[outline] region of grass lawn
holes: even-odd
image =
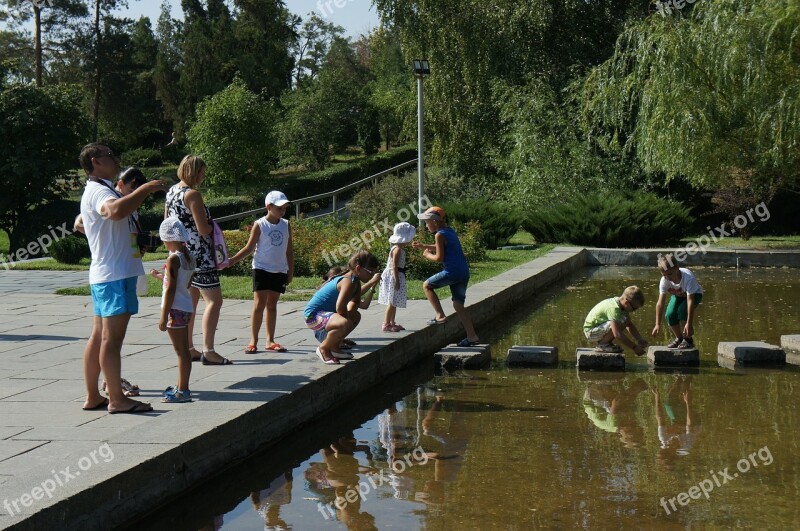
[[[544,255],[552,249],[555,245],[543,245],[539,248],[534,250],[506,251],[487,251],[487,261],[471,264],[471,272],[470,285],[475,284]],[[221,280],[224,299],[252,300],[252,277],[234,276],[222,276]],[[320,284],[322,279],[314,277],[296,277],[285,294],[281,296],[281,300],[296,301],[309,300]],[[408,299],[425,299],[422,287],[422,281],[410,281],[408,293]],[[90,295],[88,285],[75,288],[65,288],[57,290],[56,294],[67,295]],[[161,297],[161,282],[150,276],[148,296]]]
[[[736,249],[759,250],[781,250],[800,249],[800,235],[792,236],[754,236],[747,240],[736,237],[726,237],[711,245],[709,248],[714,249]],[[685,244],[696,241],[700,236],[681,239],[681,243]]]

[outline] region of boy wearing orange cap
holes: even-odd
[[[435,290],[449,285],[452,296],[453,306],[468,336],[457,344],[464,347],[479,344],[479,338],[475,332],[472,320],[464,306],[469,278],[469,267],[456,232],[446,224],[446,214],[440,207],[433,206],[417,217],[424,221],[428,230],[435,234],[435,245],[425,245],[415,240],[412,244],[414,248],[423,248],[423,258],[443,263],[443,271],[428,278],[423,285],[424,291],[435,312],[434,318],[428,321],[428,324],[442,324],[446,323],[446,316]]]

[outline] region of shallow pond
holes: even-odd
[[[705,293],[696,324],[696,343],[701,352],[701,368],[679,372],[655,372],[643,360],[628,353],[626,373],[577,373],[574,364],[574,348],[586,345],[580,326],[592,305],[634,283],[644,288],[648,301],[632,318],[646,336],[653,327],[658,275],[650,268],[590,268],[532,299],[530,305],[483,333],[492,345],[494,363],[489,371],[463,371],[435,376],[428,365],[406,372],[332,413],[328,419],[297,434],[136,525],[140,528],[219,529],[526,529],[532,527],[579,528],[649,528],[722,527],[795,528],[800,520],[800,418],[796,405],[800,396],[799,368],[728,370],[717,365],[716,344],[720,341],[764,340],[779,345],[781,334],[800,333],[800,276],[795,269],[695,269]],[[507,369],[501,361],[507,349],[514,344],[559,346],[562,361],[557,369]],[[665,332],[657,341],[670,341]]]

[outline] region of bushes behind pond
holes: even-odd
[[[692,230],[694,219],[690,213],[690,209],[681,203],[662,198],[650,193],[632,193],[608,195],[599,194],[575,197],[565,203],[531,211],[523,222],[523,228],[532,234],[537,241],[543,243],[565,243],[601,247],[643,247],[674,244]]]

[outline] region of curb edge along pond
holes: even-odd
[[[134,464],[123,472],[43,509],[12,525],[12,530],[55,528],[68,529],[103,529],[122,524],[146,513],[211,477],[232,464],[264,448],[321,417],[326,412],[395,373],[436,352],[462,335],[460,323],[452,316],[445,325],[429,326],[393,341],[374,351],[308,381],[293,392],[278,396],[248,411],[230,411],[227,419],[211,430],[138,464]],[[671,250],[602,249],[559,246],[546,255],[471,287],[469,309],[478,328],[530,298],[531,294],[586,266],[609,265],[655,266],[657,255]],[[800,251],[729,251],[707,251],[688,258],[687,265],[728,266],[746,266],[800,267]]]

